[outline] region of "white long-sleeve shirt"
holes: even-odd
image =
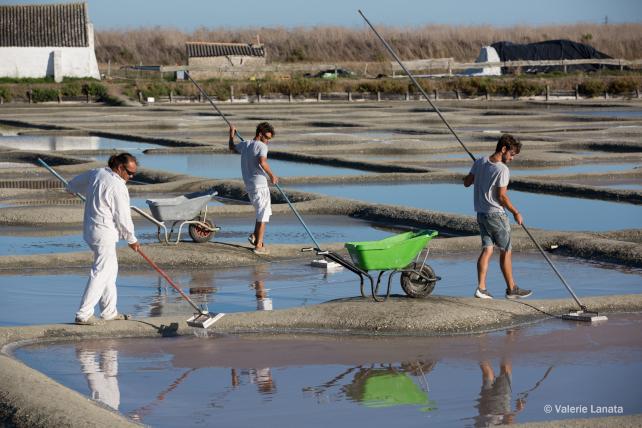
[[[106,245],[115,244],[120,239],[124,239],[130,244],[137,242],[130,210],[130,197],[124,180],[110,168],[106,167],[91,170],[77,176],[70,181],[67,190],[73,193],[83,194],[86,198],[83,227],[83,239],[90,245]]]

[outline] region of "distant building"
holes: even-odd
[[[262,77],[262,69],[266,64],[266,53],[263,45],[259,43],[255,44],[227,43],[187,42],[186,46],[188,61],[188,65],[191,69],[190,74],[195,78],[201,79],[234,77],[235,78]]]
[[[94,47],[94,38],[93,27],[88,18],[86,3],[67,3],[63,4],[26,5],[0,6],[0,77],[37,78],[52,76],[59,82],[65,77],[87,77],[100,78]]]

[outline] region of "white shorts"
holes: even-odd
[[[272,214],[271,205],[270,189],[266,187],[262,187],[248,192],[248,196],[252,204],[255,209],[257,222],[267,223]]]

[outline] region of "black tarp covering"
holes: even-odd
[[[501,61],[534,60],[589,59],[609,59],[611,57],[587,45],[563,39],[561,40],[552,40],[527,44],[517,44],[505,41],[497,42],[491,45],[497,52]],[[563,70],[562,66],[530,66],[523,69],[524,72],[530,73],[558,71]],[[592,64],[583,64],[581,65],[571,65],[567,66],[567,71],[594,71],[607,66]]]

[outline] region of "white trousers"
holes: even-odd
[[[84,322],[93,315],[96,304],[100,303],[101,313],[101,317],[106,320],[114,318],[117,314],[116,305],[117,301],[116,280],[118,271],[118,267],[115,244],[109,245],[89,245],[94,254],[94,260],[86,287],[76,317]]]
[[[118,410],[120,402],[120,396],[118,380],[118,351],[114,349],[105,349],[97,356],[97,352],[86,349],[80,349],[77,354],[81,367],[81,371],[85,374],[91,393],[91,398],[101,402],[114,409]]]

